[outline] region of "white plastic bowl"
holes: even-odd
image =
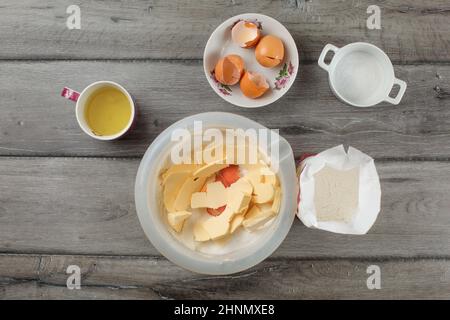
[[[171,132],[175,129],[180,128],[193,129],[194,121],[203,121],[204,128],[208,127],[225,128],[241,128],[245,130],[251,128],[266,128],[261,125],[244,117],[229,113],[213,112],[199,114],[185,118],[173,124],[161,133],[148,148],[139,166],[135,184],[135,200],[138,217],[145,234],[158,251],[174,263],[184,268],[198,273],[219,275],[235,273],[249,268],[259,263],[273,253],[282,242],[289,231],[294,219],[297,205],[298,186],[296,176],[295,164],[292,150],[289,144],[284,138],[280,137],[280,151],[279,170],[278,174],[282,188],[282,200],[280,212],[274,221],[261,234],[259,239],[244,247],[233,252],[221,255],[211,255],[192,250],[183,244],[170,233],[167,224],[163,219],[163,213],[159,204],[159,176],[161,167],[167,158],[171,147],[175,142],[171,142]]]

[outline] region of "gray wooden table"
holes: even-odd
[[[279,1],[253,0],[149,1],[1,0],[0,9],[0,298],[152,298],[161,299],[184,298],[376,298],[450,298],[450,3],[446,0],[364,1]],[[296,220],[286,240],[272,256],[257,266],[239,274],[219,277],[198,275],[181,269],[165,259],[149,243],[139,225],[134,206],[134,179],[140,159],[148,146],[161,131],[176,120],[205,111],[228,111],[248,117],[272,128],[279,128],[282,135],[288,139],[297,155],[303,152],[317,152],[342,143],[361,149],[375,158],[382,184],[382,210],[374,226],[366,236],[346,236],[308,229]],[[270,107],[254,110],[235,107],[220,99],[210,88],[203,73],[202,58],[204,45],[213,29],[230,16],[246,12],[259,12],[276,18],[288,28],[297,42],[301,61],[298,78],[288,93]],[[317,66],[316,61],[323,46],[328,42],[340,46],[356,41],[367,41],[381,47],[392,59],[397,77],[408,82],[408,88],[402,103],[395,107],[385,104],[365,109],[348,107],[337,101],[329,90],[326,73]],[[82,89],[94,80],[114,80],[124,85],[135,98],[139,111],[138,123],[134,131],[123,140],[107,143],[96,141],[83,134],[76,123],[73,105],[59,96],[62,86]],[[67,265],[81,266],[82,290],[66,289]],[[81,7],[81,30],[68,30],[66,7],[75,3]],[[367,30],[367,6],[377,4],[381,10],[381,30]],[[366,285],[368,266],[374,264],[381,268],[381,290],[369,290]]]

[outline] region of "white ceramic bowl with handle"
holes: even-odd
[[[280,136],[279,145],[279,168],[278,175],[282,189],[282,198],[280,211],[272,223],[258,233],[258,238],[247,245],[225,254],[215,255],[202,253],[187,247],[172,235],[166,222],[163,218],[165,213],[160,204],[160,186],[159,177],[161,169],[169,154],[172,146],[177,142],[171,141],[171,134],[173,130],[180,128],[191,130],[195,121],[203,121],[203,127],[220,128],[264,129],[266,127],[244,117],[229,113],[217,112],[199,114],[185,118],[173,124],[161,133],[148,148],[139,166],[135,184],[135,200],[138,217],[145,234],[157,250],[167,258],[179,266],[198,273],[209,274],[231,274],[247,269],[257,264],[272,254],[285,238],[289,231],[294,219],[297,205],[298,185],[296,174],[295,163],[292,150],[288,142]]]
[[[340,48],[328,43],[321,52],[318,62],[319,66],[328,72],[330,87],[334,94],[342,101],[350,105],[358,107],[370,107],[384,101],[395,105],[399,104],[406,90],[407,84],[402,80],[395,78],[393,66],[388,56],[380,49],[372,44],[361,42],[355,42]],[[395,85],[399,86],[399,90],[395,97],[390,97],[390,93]],[[325,57],[330,52],[335,52],[329,64],[325,64]]]

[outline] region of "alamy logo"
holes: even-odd
[[[70,275],[66,281],[66,285],[69,290],[77,289],[81,289],[81,271],[79,266],[75,265],[69,265],[67,268],[66,273]]]
[[[381,270],[379,266],[377,265],[369,265],[366,271],[368,275],[369,273],[370,275],[367,279],[367,288],[370,290],[377,289],[381,289]]]
[[[269,161],[272,169],[277,173],[279,166],[279,135],[277,130],[262,128],[258,129],[250,128],[245,129],[239,128],[228,128],[224,129],[212,128],[203,128],[202,121],[194,121],[193,130],[179,128],[172,131],[171,137],[171,141],[176,143],[171,149],[170,157],[173,164],[200,164],[204,163],[208,164],[212,163],[241,164],[256,164],[260,161],[262,157]]]
[[[71,5],[66,9],[66,13],[71,15],[67,18],[66,23],[66,25],[68,29],[81,29],[81,11],[79,6],[77,5]]]
[[[367,14],[371,14],[367,19],[367,28],[370,30],[377,29],[381,29],[381,13],[380,8],[376,5],[370,5],[367,9]]]

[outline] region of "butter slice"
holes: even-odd
[[[244,215],[242,214],[238,214],[240,215],[235,215],[231,222],[230,227],[230,233],[234,233],[235,230],[240,226],[241,226],[244,219]]]
[[[267,167],[264,167],[260,169],[260,173],[261,173],[263,177],[264,183],[268,183],[273,185],[274,186],[278,185],[277,181],[277,177],[274,172]]]
[[[231,187],[227,189],[227,209],[228,207],[235,213],[239,213],[243,211],[243,209],[247,208],[251,200],[252,196],[241,191],[237,188],[231,188]]]
[[[202,242],[206,241],[211,240],[211,239],[208,233],[202,224],[198,223],[196,225],[195,223],[193,230],[194,236],[194,240],[197,241]]]
[[[195,192],[192,194],[191,201],[191,208],[204,208],[208,207],[207,200],[207,196],[206,192]]]
[[[227,205],[225,208],[225,209],[218,217],[222,218],[224,221],[229,222],[232,220],[236,213]]]
[[[230,185],[231,190],[232,189],[235,188],[244,193],[250,195],[253,193],[253,187],[251,183],[247,180],[243,178],[239,178],[236,182]]]
[[[244,221],[242,223],[243,226],[247,229],[253,230],[263,225],[272,218],[275,214],[271,209],[270,206],[266,206],[260,207],[256,205],[254,205],[250,210],[245,217]]]
[[[170,226],[177,232],[181,232],[182,229],[185,221],[187,219],[191,216],[192,213],[187,211],[179,211],[177,212],[172,212],[168,213],[168,221]]]
[[[185,182],[188,178],[190,174],[189,172],[176,172],[178,173],[173,173],[169,175],[165,181],[163,192],[163,201],[167,211],[171,212],[175,211],[174,204],[178,194],[181,188]]]
[[[246,219],[250,219],[256,217],[261,214],[261,210],[260,209],[257,205],[253,205],[248,212],[247,212],[245,217]]]
[[[185,181],[179,191],[173,206],[174,211],[179,211],[186,210],[190,206],[191,202],[191,197],[194,192],[198,192],[201,188],[205,182],[206,178],[198,178],[188,177]]]
[[[266,203],[273,200],[274,196],[274,188],[272,184],[264,183],[259,183],[255,185],[254,184],[254,188],[253,193],[254,193],[253,200],[254,202],[259,204],[262,203]]]
[[[256,186],[254,185],[261,183],[262,181],[262,175],[260,174],[260,170],[254,170],[249,172],[244,176],[244,180],[245,179],[251,183],[254,188]]]
[[[278,187],[276,187],[275,190],[274,197],[271,209],[274,213],[278,214],[280,209],[281,203],[281,189]]]
[[[223,206],[227,204],[227,194],[226,189],[223,184],[219,181],[218,182],[214,182],[207,185],[206,191],[207,195],[207,207],[210,208],[216,209]]]
[[[205,182],[201,190],[201,192],[206,192],[206,188],[208,184],[215,182],[216,177],[214,176],[216,175],[211,175],[213,176],[208,177]]]
[[[179,164],[177,165],[173,165],[166,170],[162,175],[162,184],[166,184],[168,179],[173,175],[182,173],[190,175],[191,174],[195,171],[200,168],[200,165],[192,164]]]
[[[220,238],[228,234],[230,229],[230,224],[228,220],[224,217],[223,216],[223,212],[220,216],[216,217],[211,217],[202,223],[203,228],[206,230],[212,240],[215,240]]]
[[[193,172],[193,176],[196,177],[208,177],[212,175],[226,167],[228,167],[228,164],[226,163],[226,159],[221,159],[216,161],[215,161],[205,165]]]

